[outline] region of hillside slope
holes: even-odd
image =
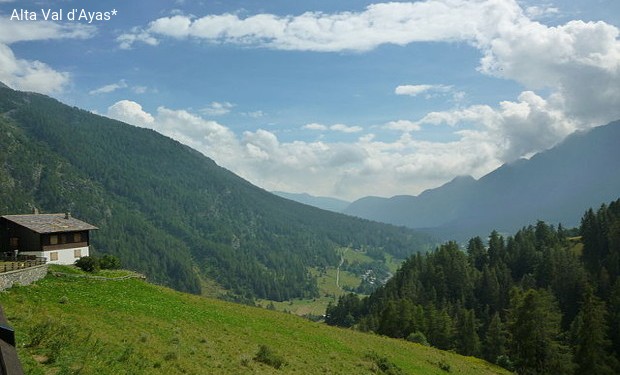
[[[27,374],[66,373],[95,374],[172,374],[177,373],[200,374],[210,373],[225,374],[255,373],[262,374],[386,374],[379,369],[392,369],[392,374],[440,375],[446,373],[442,368],[461,375],[508,374],[506,372],[485,362],[399,340],[330,327],[287,314],[179,293],[135,279],[119,281],[92,280],[80,278],[49,276],[32,286],[13,288],[0,295],[0,301],[10,322],[17,331],[18,352]],[[279,370],[253,359],[263,344],[284,362]]]
[[[99,227],[93,237],[95,252],[118,255],[125,266],[145,273],[151,280],[185,291],[200,293],[202,280],[214,280],[239,299],[264,298],[275,300],[314,296],[317,292],[316,282],[308,268],[338,264],[335,247],[346,246],[379,248],[401,258],[425,248],[428,237],[410,230],[371,222],[321,210],[278,197],[252,185],[195,151],[154,131],[132,126],[65,105],[46,96],[0,88],[0,180],[0,214],[30,213],[34,206],[44,212],[71,211],[75,216]]]
[[[281,197],[301,203],[323,209],[335,212],[342,212],[351,202],[346,201],[334,198],[317,196],[313,196],[306,193],[291,193],[275,191],[272,193]]]
[[[473,191],[476,182],[471,176],[460,176],[447,183],[435,189],[430,189],[423,192],[418,196],[399,195],[388,199],[377,197],[364,197],[352,203],[343,212],[354,216],[371,218],[378,221],[415,228],[437,227],[458,218]]]
[[[513,233],[521,227],[537,220],[574,226],[579,223],[575,221],[585,209],[617,198],[620,187],[620,174],[615,173],[620,167],[620,120],[604,126],[594,128],[589,131],[573,134],[553,148],[535,155],[529,160],[523,159],[504,165],[476,181],[470,177],[460,177],[438,188],[426,191],[418,196],[398,196],[391,198],[363,198],[353,203],[343,212],[360,217],[415,228],[435,228],[437,234],[447,239],[463,239],[477,235],[484,236],[494,229],[503,232]]]

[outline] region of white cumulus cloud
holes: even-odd
[[[227,102],[211,102],[208,106],[200,110],[202,113],[213,116],[219,116],[224,115],[230,113],[235,104]]]
[[[21,59],[15,56],[10,46],[12,43],[40,40],[65,39],[84,39],[92,37],[96,29],[91,26],[79,24],[70,24],[64,25],[53,22],[40,21],[34,22],[20,22],[10,21],[8,17],[1,17],[0,22],[0,81],[15,89],[50,94],[61,92],[70,82],[70,73],[58,71],[41,61]]]
[[[153,123],[154,119],[152,115],[144,111],[141,105],[133,101],[127,100],[123,100],[114,104],[108,108],[107,115],[108,117],[134,125],[143,127],[147,127]]]
[[[352,126],[344,124],[335,124],[328,126],[323,124],[315,123],[311,123],[303,126],[302,128],[307,130],[324,131],[330,130],[335,132],[348,133],[357,133],[363,131],[363,128],[359,126]]]
[[[48,65],[37,60],[33,61],[17,58],[9,46],[0,43],[0,81],[12,88],[25,91],[32,91],[47,94],[61,92],[70,80],[70,76],[68,72],[58,72]]]
[[[119,89],[126,88],[128,87],[127,82],[126,84],[125,80],[120,80],[119,82],[102,86],[89,92],[90,95],[95,95],[114,92],[115,91]]]
[[[416,96],[423,93],[434,92],[440,92],[445,93],[451,91],[453,87],[448,85],[437,85],[421,84],[419,85],[403,85],[397,86],[395,90],[395,94],[400,95]]]
[[[426,188],[434,187],[458,174],[470,173],[478,177],[501,164],[497,144],[502,141],[493,138],[492,130],[494,122],[474,132],[461,134],[458,141],[447,143],[418,141],[407,133],[395,140],[388,142],[376,140],[373,134],[363,134],[354,142],[303,141],[297,140],[282,142],[275,133],[262,129],[236,134],[228,127],[184,110],[177,110],[161,107],[153,114],[147,112],[137,103],[123,99],[108,108],[107,116],[136,125],[150,128],[179,141],[199,151],[235,173],[268,190],[303,191],[352,199],[369,194],[384,195],[408,193],[415,194]],[[328,126],[309,123],[306,127],[329,130]],[[454,117],[462,116],[455,112]]]

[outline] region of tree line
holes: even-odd
[[[348,327],[412,341],[463,354],[480,357],[522,374],[576,375],[620,373],[620,228],[620,199],[596,210],[590,209],[583,215],[579,228],[568,230],[559,225],[555,227],[542,221],[522,229],[512,236],[504,237],[494,230],[486,241],[479,237],[471,238],[463,250],[456,242],[447,242],[428,254],[416,254],[407,259],[393,278],[384,286],[364,299],[352,294],[345,295],[327,308],[325,320],[327,324]]]

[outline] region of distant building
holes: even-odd
[[[59,214],[7,215],[0,217],[0,250],[7,255],[28,255],[46,259],[49,264],[73,264],[78,259],[89,254],[90,232],[99,228],[74,218],[69,213]]]

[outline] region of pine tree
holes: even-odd
[[[583,255],[583,259],[586,266],[590,272],[596,274],[601,265],[603,256],[603,237],[601,231],[601,224],[598,219],[602,216],[599,209],[599,214],[595,214],[591,207],[585,214],[581,220],[580,233],[584,244]]]
[[[469,257],[470,264],[480,271],[482,270],[484,266],[488,264],[488,256],[483,242],[481,238],[477,236],[469,240],[467,248],[467,252]]]
[[[620,358],[620,278],[616,280],[616,281],[611,291],[609,300],[608,301],[608,315],[609,337],[611,340],[611,348],[613,353],[616,358]]]
[[[606,312],[604,302],[594,295],[593,289],[589,286],[584,294],[583,301],[581,308],[572,326],[575,354],[575,361],[577,366],[575,375],[587,375],[591,374],[604,375],[614,375],[611,364],[612,359],[607,352],[610,342],[606,337],[607,327],[605,316]]]
[[[568,347],[558,339],[561,333],[561,315],[551,294],[547,291],[530,289],[521,296],[517,294],[513,297],[513,307],[510,313],[511,317],[509,326],[511,337],[510,354],[515,363],[517,371],[520,375],[567,375],[572,374],[573,368],[572,359]]]
[[[500,310],[500,286],[495,269],[490,269],[486,265],[483,269],[482,275],[480,281],[480,285],[478,301],[481,306],[489,306],[492,313]]]
[[[477,323],[474,310],[460,309],[458,316],[456,331],[457,351],[461,354],[469,356],[473,356],[478,355],[480,348],[480,341],[477,332]]]
[[[427,318],[428,330],[426,334],[427,337],[432,346],[436,347],[443,350],[447,350],[453,348],[454,328],[454,323],[446,308],[438,309],[431,305],[427,310]]]
[[[499,313],[496,312],[491,319],[486,332],[484,343],[484,358],[495,363],[500,356],[505,355],[506,351],[506,332],[500,317]]]
[[[494,229],[489,237],[489,248],[488,252],[490,264],[494,266],[504,261],[505,255],[505,249],[504,238],[496,231]]]
[[[399,301],[395,300],[389,300],[386,305],[385,309],[381,313],[379,325],[377,333],[388,336],[392,337],[401,338],[405,337],[404,334],[400,319]]]

